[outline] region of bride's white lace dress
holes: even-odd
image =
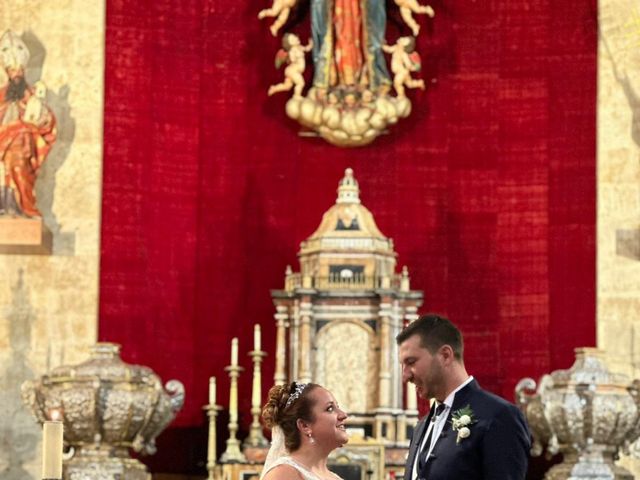
[[[270,470],[274,468],[279,465],[288,465],[294,468],[301,473],[304,480],[326,480],[320,477],[319,477],[313,473],[297,462],[289,456],[281,456],[270,465],[269,464],[268,470],[263,471],[262,477]],[[332,472],[332,478],[335,480],[343,480],[339,476]]]

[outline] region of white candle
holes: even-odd
[[[209,405],[215,405],[216,401],[216,378],[212,376],[211,378],[210,376],[209,389]]]
[[[63,442],[63,425],[61,421],[46,421],[43,425],[43,443],[42,447],[43,451],[42,476],[43,479],[62,479],[62,464]]]
[[[237,337],[232,339],[231,360],[231,365],[233,366],[237,366],[238,364],[238,339]]]
[[[259,324],[254,325],[254,350],[256,351],[260,351],[261,349],[261,329]]]

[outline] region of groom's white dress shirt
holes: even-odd
[[[418,469],[419,459],[422,453],[428,447],[427,462],[435,444],[444,427],[455,397],[455,394],[473,380],[473,376],[469,376],[469,378],[456,388],[444,401],[445,408],[435,419],[435,421],[430,421],[426,431],[421,442],[420,448],[417,450],[412,470],[411,480],[416,480],[418,476]],[[430,441],[430,445],[424,445],[430,436]],[[431,408],[436,408],[436,402]],[[431,436],[429,434],[432,429],[433,433]]]

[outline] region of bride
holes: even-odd
[[[330,471],[327,466],[327,459],[332,450],[341,446],[348,441],[345,425],[347,414],[341,410],[331,392],[316,384],[295,382],[285,385],[276,385],[270,389],[268,401],[262,410],[262,417],[266,426],[272,430],[272,443],[260,479],[265,480],[341,480],[339,476]]]

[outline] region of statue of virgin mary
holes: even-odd
[[[311,0],[311,26],[313,42],[313,59],[314,67],[313,86],[319,89],[328,89],[336,87],[357,88],[367,88],[376,93],[382,88],[388,90],[391,81],[382,50],[386,20],[385,2],[382,0]]]
[[[406,89],[424,88],[425,82],[410,75],[420,70],[420,58],[415,50],[415,37],[400,37],[392,47],[385,43],[387,16],[385,0],[310,0],[311,39],[300,39],[294,48],[285,40],[295,34],[287,32],[283,38],[283,47],[276,56],[276,67],[287,64],[282,82],[270,87],[269,94],[293,90],[293,95],[286,104],[286,114],[307,128],[306,134],[318,135],[337,146],[361,146],[369,143],[411,112],[411,102],[405,93]],[[276,36],[281,27],[287,28],[289,13],[299,0],[273,0],[273,6],[260,12],[258,18],[277,17],[271,27],[272,34]],[[420,28],[408,12],[433,14],[432,8],[418,5],[417,0],[393,0],[401,11],[402,17],[416,35]],[[305,75],[305,54],[308,50],[312,52],[313,75]],[[385,53],[391,54],[391,75],[388,68]],[[303,95],[305,84],[309,80],[310,87]],[[392,96],[392,86],[397,95]]]

